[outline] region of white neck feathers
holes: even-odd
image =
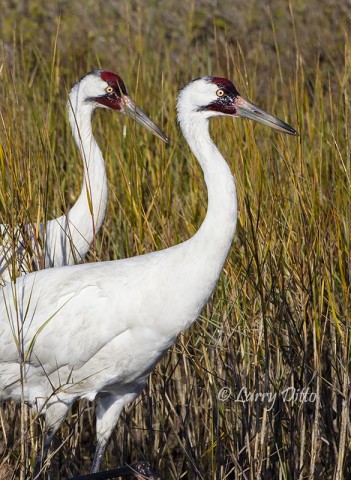
[[[107,181],[104,162],[101,152],[92,133],[91,119],[94,108],[91,102],[85,102],[81,97],[78,86],[71,91],[68,105],[69,119],[73,136],[81,154],[84,170],[84,178],[81,193],[77,201],[68,213],[69,221],[85,239],[91,245],[94,235],[100,228],[104,219],[107,205]]]

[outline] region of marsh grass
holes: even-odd
[[[231,479],[345,479],[351,474],[350,443],[350,298],[351,78],[351,48],[346,6],[330,9],[327,2],[301,2],[296,7],[284,2],[272,2],[269,9],[262,9],[258,2],[217,4],[206,0],[183,6],[175,2],[113,2],[59,3],[51,8],[38,1],[5,3],[2,20],[2,49],[0,67],[0,194],[1,222],[10,226],[47,220],[66,211],[79,195],[82,178],[81,163],[66,120],[66,94],[79,76],[98,66],[119,72],[137,103],[172,138],[168,148],[130,121],[108,112],[99,112],[94,119],[94,131],[105,155],[110,191],[107,219],[86,261],[126,257],[170,246],[194,235],[206,211],[206,192],[200,168],[192,158],[176,124],[175,101],[178,88],[196,76],[214,73],[232,77],[241,93],[298,129],[300,138],[287,138],[245,120],[216,119],[212,123],[212,134],[236,176],[239,204],[238,230],[228,260],[213,297],[194,326],[183,334],[152,374],[144,393],[124,412],[106,453],[104,468],[145,458],[166,478]],[[28,478],[44,431],[41,418],[33,418],[23,403],[17,410],[10,404],[2,406],[0,478]],[[64,478],[87,471],[94,449],[94,422],[93,405],[78,402],[54,441],[51,478]],[[298,395],[287,400],[283,392],[294,392]],[[43,21],[39,35],[36,22]],[[297,396],[307,390],[308,398]]]

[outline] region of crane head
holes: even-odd
[[[179,94],[177,107],[178,111],[178,116],[181,121],[185,118],[184,112],[191,116],[194,114],[200,115],[206,118],[222,115],[248,118],[268,126],[281,132],[296,136],[299,134],[291,126],[260,108],[242,97],[232,82],[225,78],[210,76],[194,80],[184,87]]]
[[[94,108],[106,108],[121,112],[127,115],[146,128],[163,141],[168,142],[167,137],[159,127],[137,106],[128,94],[125,84],[119,75],[111,72],[99,70],[95,70],[81,79],[72,90],[73,93],[78,89],[79,98],[86,104],[90,105]]]

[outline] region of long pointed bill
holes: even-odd
[[[296,130],[286,123],[274,116],[261,109],[252,103],[246,100],[240,96],[237,96],[235,101],[236,115],[238,116],[247,118],[256,121],[279,131],[291,135],[297,136],[298,134]]]
[[[138,107],[128,95],[123,95],[121,104],[122,108],[125,107],[122,111],[134,120],[144,127],[150,131],[156,136],[168,144],[168,138],[158,126]]]

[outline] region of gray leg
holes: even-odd
[[[107,442],[106,440],[101,440],[103,441],[98,441],[96,447],[93,461],[90,469],[90,473],[95,473],[99,472],[104,453],[106,448]]]
[[[102,393],[97,397],[96,418],[97,444],[92,465],[89,473],[96,473],[99,471],[107,443],[117,422],[123,407],[128,403],[134,400],[139,393],[139,391],[136,392],[126,393],[119,392],[119,394],[111,393]]]

